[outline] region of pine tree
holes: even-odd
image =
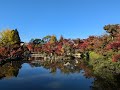
[[[19,33],[17,29],[11,31],[13,34],[12,38],[13,44],[18,43],[18,45],[21,41],[19,35]]]

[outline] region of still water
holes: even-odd
[[[40,64],[41,63],[31,62],[17,62],[13,61],[15,62],[10,62],[5,64],[0,67],[0,79],[1,77],[0,84],[0,90],[35,90],[90,90],[93,82],[94,80],[94,78],[89,78],[83,69],[78,65],[78,66],[76,65],[72,66],[72,64],[68,66],[64,65],[66,64],[55,63],[49,64],[48,62]]]

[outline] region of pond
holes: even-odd
[[[95,84],[99,85],[99,80],[95,79],[91,72],[91,69],[87,68],[83,63],[77,62],[70,62],[70,64],[68,65],[62,63],[64,62],[55,62],[57,63],[51,62],[50,64],[50,62],[32,61],[12,61],[0,66],[0,79],[1,77],[0,84],[0,89],[3,90],[89,90],[94,89],[94,84],[97,85]],[[101,80],[100,83],[102,82]]]

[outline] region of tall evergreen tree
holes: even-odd
[[[19,35],[19,33],[17,29],[11,31],[13,34],[13,38],[12,36],[13,42],[13,44],[18,43],[22,42],[21,41]]]
[[[61,34],[59,41],[60,42],[62,42],[64,39],[62,35]]]

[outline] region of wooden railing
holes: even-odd
[[[32,52],[31,55],[31,57],[43,57],[43,54],[38,53],[36,52]]]

